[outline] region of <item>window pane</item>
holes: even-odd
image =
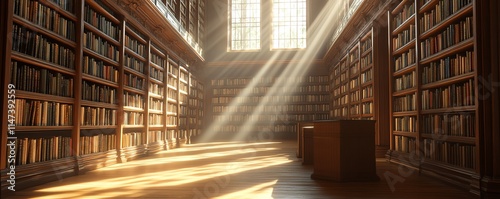
[[[260,49],[260,0],[230,0],[230,17],[231,21],[230,25],[231,35],[230,42],[231,50],[255,50]]]
[[[273,0],[273,38],[272,47],[273,49],[296,48],[306,48],[306,0]]]

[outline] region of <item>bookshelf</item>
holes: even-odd
[[[178,88],[178,123],[179,127],[178,134],[177,138],[178,142],[177,144],[181,144],[190,141],[186,138],[188,138],[189,128],[189,102],[190,98],[189,95],[190,89],[189,85],[191,80],[186,65],[179,65]]]
[[[368,24],[364,29],[357,34],[358,36],[353,39],[350,46],[347,51],[337,62],[333,61],[330,68],[330,72],[332,88],[330,92],[332,99],[332,109],[331,118],[345,120],[375,120],[375,133],[376,157],[384,157],[385,154],[389,147],[388,133],[388,126],[385,121],[388,116],[388,102],[387,97],[388,93],[386,88],[388,84],[387,80],[383,78],[387,71],[386,51],[383,44],[386,44],[386,24],[380,22],[378,23]],[[372,46],[378,46],[376,51]]]
[[[179,67],[178,63],[172,59],[168,59],[168,70],[167,93],[167,122],[167,127],[168,131],[167,135],[167,139],[172,147],[176,146],[177,141],[179,121],[179,105],[178,101],[179,97]]]
[[[404,1],[396,6],[389,12],[391,45],[390,57],[391,95],[391,148],[387,156],[392,161],[419,169],[423,173],[431,174],[475,192],[476,186],[472,179],[479,173],[478,124],[478,105],[476,100],[478,84],[478,66],[476,60],[476,51],[474,30],[476,1],[470,0],[455,0],[447,1],[425,0]],[[418,163],[408,161],[410,156],[419,160]]]
[[[1,34],[2,40],[12,39],[12,42],[2,42],[1,49],[7,49],[1,60],[5,66],[2,85],[14,84],[16,95],[15,118],[16,146],[16,190],[78,174],[95,169],[171,148],[172,139],[178,137],[178,129],[183,129],[187,132],[201,132],[201,129],[190,129],[188,124],[179,125],[180,101],[187,109],[182,115],[197,123],[201,120],[203,108],[197,100],[191,107],[194,111],[188,115],[189,79],[196,79],[198,75],[193,72],[197,66],[183,67],[183,75],[179,75],[179,66],[187,66],[186,61],[177,54],[189,53],[167,45],[168,36],[153,34],[157,29],[153,30],[139,22],[142,15],[132,15],[115,1],[99,0],[49,0],[45,1],[31,0],[7,0],[0,4],[7,12],[2,12],[2,23],[11,34]],[[5,157],[0,160],[2,179],[7,181],[10,164]],[[200,82],[196,81],[195,99],[202,99],[204,90]],[[2,128],[2,144],[7,144],[8,130]],[[151,9],[157,9],[153,4],[143,4]],[[2,183],[2,193],[7,190],[7,184]],[[7,154],[6,148],[2,148],[1,153]],[[181,79],[185,86],[179,89]],[[7,115],[3,113],[2,117],[7,122]],[[7,97],[2,104],[7,107]],[[185,96],[181,99],[179,91]],[[154,20],[166,20],[161,18]]]
[[[211,79],[207,94],[209,98],[211,107],[207,111],[212,123],[221,124],[215,128],[221,138],[230,138],[239,134],[237,133],[245,130],[249,132],[247,139],[251,139],[252,136],[256,137],[258,132],[262,139],[292,139],[296,137],[297,122],[319,120],[324,120],[329,118],[330,105],[330,96],[327,94],[329,90],[329,76],[324,74],[324,69],[318,66],[318,70],[312,70],[304,76],[300,77],[261,77],[251,78],[250,72],[244,76],[229,76],[216,79]],[[247,122],[252,122],[250,129],[244,129],[240,128]],[[273,85],[279,85],[275,92],[271,92]],[[233,103],[239,104],[237,106],[230,105]],[[248,91],[248,85],[253,85]]]

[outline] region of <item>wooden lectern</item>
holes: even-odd
[[[340,182],[355,181],[378,181],[379,179],[376,174],[375,155],[375,121],[371,120],[340,120],[336,121],[320,121],[314,122],[313,149],[314,154],[313,161],[314,169],[311,179],[318,179],[331,180]]]

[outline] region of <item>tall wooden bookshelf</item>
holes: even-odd
[[[388,103],[386,99],[387,91],[386,92],[387,82],[382,75],[386,73],[387,67],[386,55],[384,47],[386,27],[382,24],[368,25],[359,35],[353,42],[347,53],[330,67],[332,85],[330,93],[332,97],[332,108],[331,119],[337,119],[360,120],[376,120],[375,131],[376,157],[383,157],[388,148],[387,124],[385,123],[385,119],[388,115],[387,109]],[[372,46],[377,46],[376,51]]]
[[[167,95],[166,93],[167,99],[167,139],[169,142],[169,147],[173,147],[176,146],[178,133],[179,119],[179,107],[178,103],[179,95],[179,87],[178,89],[179,81],[179,67],[178,63],[171,58],[168,58],[168,66]]]
[[[476,0],[454,0],[448,1],[426,0],[406,0],[397,5],[389,12],[390,34],[390,58],[391,112],[391,149],[387,155],[389,160],[418,169],[422,172],[438,176],[443,179],[469,189],[473,192],[478,192],[478,183],[471,180],[479,175],[480,167],[479,163],[478,110],[477,90],[478,86],[478,68],[476,54],[476,32],[474,28],[477,19]]]
[[[186,122],[177,122],[183,120],[201,121],[203,107],[199,101],[193,102],[189,107],[193,112],[188,115],[189,84],[193,84],[193,99],[202,99],[204,89],[198,81],[189,82],[198,75],[193,72],[196,66],[187,67],[186,61],[176,53],[177,47],[168,45],[163,35],[158,35],[149,27],[140,22],[142,15],[130,15],[132,11],[114,1],[100,0],[65,0],[61,1],[9,0],[1,3],[1,8],[7,10],[1,17],[9,34],[2,34],[2,40],[12,40],[2,44],[1,49],[7,49],[2,57],[2,62],[6,66],[2,85],[15,85],[15,118],[16,151],[15,164],[4,158],[0,159],[2,180],[6,182],[11,165],[16,167],[16,189],[59,179],[97,168],[136,158],[175,146],[174,139],[180,140],[179,130],[184,130],[182,139],[187,139],[191,132],[202,132],[197,122],[192,127]],[[2,123],[2,144],[7,144],[8,132],[6,123]],[[157,8],[150,2],[140,5],[149,9]],[[6,97],[1,101],[6,111],[8,102]],[[8,185],[2,182],[2,192],[6,190]],[[7,121],[7,114],[2,114],[2,120]],[[1,153],[7,154],[6,148],[2,146]]]

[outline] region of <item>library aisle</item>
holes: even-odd
[[[204,144],[192,144],[185,147],[161,152],[135,161],[118,164],[88,172],[82,175],[76,176],[15,192],[15,195],[4,198],[135,198],[241,198],[263,199],[268,198],[418,198],[473,198],[474,196],[465,191],[411,171],[398,165],[387,163],[385,159],[377,159],[377,173],[381,180],[377,182],[363,182],[341,183],[311,180],[310,175],[313,170],[312,166],[303,166],[295,156],[296,146],[295,142],[286,142],[215,142]]]

